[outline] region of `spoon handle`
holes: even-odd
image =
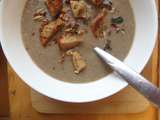
[[[159,108],[160,108],[160,89],[157,88],[157,87],[147,80],[142,76],[130,68],[122,62],[108,53],[101,49],[96,47],[94,50],[98,55],[98,56],[102,58],[102,60],[106,63],[116,72],[125,80],[133,87],[138,91],[150,101]]]

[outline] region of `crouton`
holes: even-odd
[[[60,12],[62,8],[63,2],[62,0],[45,0],[45,3],[52,17],[56,17]]]
[[[66,51],[64,50],[68,50],[74,48],[79,45],[81,45],[79,44],[83,42],[82,41],[78,36],[69,34],[65,34],[67,35],[63,35],[58,41],[58,42],[60,49]]]
[[[86,2],[82,0],[78,1],[71,0],[70,2],[72,11],[74,16],[74,17],[79,18],[87,18],[87,6]]]
[[[69,52],[68,50],[66,54],[70,56],[72,56],[72,63],[74,67],[75,70],[74,71],[75,74],[78,74],[83,71],[86,67],[87,66],[85,61],[82,57],[79,52],[75,51],[73,51],[69,50]]]
[[[73,15],[70,7],[65,7],[65,5],[62,9],[61,13],[59,17],[59,18],[65,22],[65,27],[66,27],[69,28],[67,27],[71,28],[75,26],[76,25],[76,21]]]
[[[103,28],[105,24],[103,23],[105,23],[105,19],[107,15],[107,13],[106,9],[104,9],[99,13],[97,13],[99,14],[95,17],[91,23],[91,27],[92,33],[93,33],[95,37],[99,37],[102,31],[102,27]]]
[[[40,33],[40,40],[42,45],[45,46],[46,46],[46,45],[49,41],[51,37],[57,33],[57,32],[61,30],[61,29],[64,24],[62,20],[61,19],[57,19],[57,20],[49,22],[48,24],[42,26]]]

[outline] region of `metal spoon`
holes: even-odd
[[[157,107],[160,108],[160,89],[157,88],[157,87],[147,80],[142,76],[130,68],[122,62],[108,53],[101,49],[97,47],[95,48],[94,49],[94,50],[101,59],[107,64],[116,72],[134,88],[138,91]]]

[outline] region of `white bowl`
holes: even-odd
[[[1,0],[0,5],[0,38],[3,49],[8,61],[16,72],[22,79],[26,83],[32,88],[42,94],[55,99],[67,102],[81,103],[84,102],[90,102],[111,96],[124,88],[128,85],[127,83],[116,76],[116,75],[112,74],[100,80],[94,82],[81,84],[76,84],[63,82],[53,78],[48,75],[38,68],[32,61],[25,49],[22,41],[21,30],[21,18],[23,10],[26,0]],[[130,0],[130,2],[134,12],[136,23],[136,29],[135,33],[134,42],[130,51],[124,62],[139,73],[142,70],[149,59],[155,44],[157,33],[158,21],[155,0]]]

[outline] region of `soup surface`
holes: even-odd
[[[129,0],[104,0],[102,4],[94,3],[95,0],[79,0],[85,2],[87,14],[82,12],[84,14],[78,14],[74,13],[68,0],[61,6],[61,10],[55,15],[52,14],[49,8],[46,3],[42,0],[27,0],[24,10],[22,18],[22,24],[21,26],[24,45],[29,54],[36,65],[40,68],[46,73],[54,78],[67,82],[82,83],[94,81],[104,77],[110,73],[111,73],[111,69],[107,66],[105,66],[101,60],[97,56],[93,51],[93,47],[97,46],[107,51],[119,59],[124,60],[128,53],[132,45],[134,34],[135,28],[134,17],[132,9],[130,5]],[[41,35],[43,31],[42,25],[45,26],[51,21],[55,21],[59,18],[62,13],[63,8],[67,9],[73,17],[79,30],[78,32],[70,29],[63,24],[61,30],[55,32],[47,43],[43,44],[41,40]],[[68,35],[69,37],[76,36],[77,39],[80,39],[79,43],[77,42],[75,46],[73,44],[72,49],[68,48],[60,42],[59,41],[63,39],[65,35]],[[76,60],[82,60],[76,63],[81,64],[78,69],[73,60],[73,56],[67,54],[68,50],[71,52],[77,52],[79,56]],[[104,14],[104,18],[101,18],[98,23],[98,17],[102,17]],[[97,34],[96,30],[101,27]]]

